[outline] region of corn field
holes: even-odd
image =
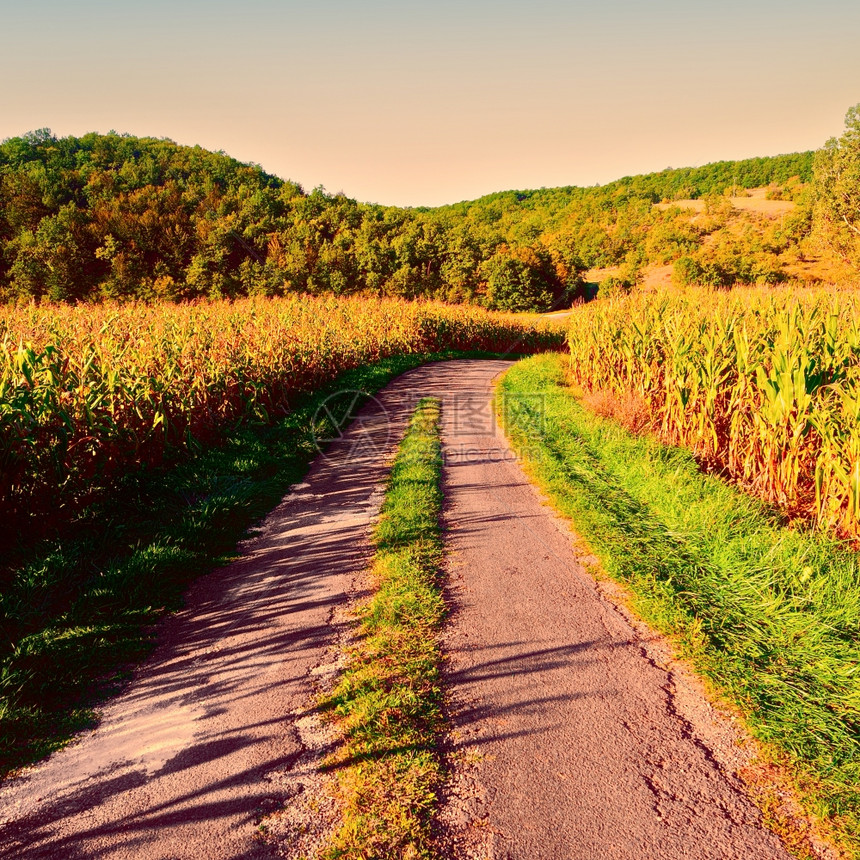
[[[572,315],[568,334],[571,380],[587,392],[603,391],[641,397],[650,409],[652,428],[668,443],[688,447],[710,465],[726,472],[758,496],[841,536],[857,537],[860,532],[860,301],[858,293],[758,289],[723,293],[695,290],[674,294],[644,294],[579,308]]]
[[[331,382],[342,371],[397,354],[431,353],[448,349],[528,352],[563,345],[563,334],[474,308],[380,299],[294,297],[180,305],[146,304],[6,307],[0,311],[0,521],[23,529],[35,514],[74,514],[115,477],[143,464],[157,464],[182,448],[217,441],[226,429],[240,421],[270,421],[289,410],[296,396]]]

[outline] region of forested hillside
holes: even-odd
[[[547,309],[566,305],[583,292],[582,271],[593,266],[623,266],[622,283],[633,283],[642,266],[698,258],[709,235],[720,228],[718,197],[728,190],[769,186],[774,197],[800,197],[812,174],[813,152],[724,163],[621,179],[606,186],[498,193],[475,201],[432,209],[408,209],[365,204],[315,188],[312,192],[221,154],[155,139],[114,134],[59,138],[43,130],[0,143],[0,297],[7,300],[182,299],[288,293],[361,293],[475,302],[501,310]],[[773,257],[809,232],[809,206],[765,236],[761,229],[741,241],[754,263],[727,265],[728,277],[749,281],[779,279],[780,267]],[[682,198],[704,198],[713,217],[702,219],[685,210],[653,205]],[[684,272],[706,272],[706,263],[698,263]]]

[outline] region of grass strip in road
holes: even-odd
[[[439,571],[443,547],[439,520],[442,503],[438,400],[428,398],[420,401],[394,462],[374,539],[376,551],[371,572],[375,590],[370,600],[359,608],[360,627],[345,669],[335,689],[322,700],[323,708],[335,721],[345,740],[342,749],[326,764],[338,772],[338,784],[345,803],[344,820],[321,857],[361,860],[428,857],[430,819],[441,766],[435,745],[443,723],[438,634],[445,612]]]
[[[620,426],[585,409],[566,386],[564,357],[550,354],[521,361],[502,379],[498,391],[502,422],[533,476],[599,559],[603,570],[631,591],[634,611],[666,635],[723,697],[741,709],[752,732],[794,776],[798,793],[852,858],[860,857],[860,569],[857,554],[844,545],[819,535],[787,527],[778,514],[718,478],[702,474],[692,454],[625,431]],[[800,857],[809,844],[801,829],[791,829],[763,794],[766,814]]]

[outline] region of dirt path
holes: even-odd
[[[331,616],[345,601],[367,562],[369,525],[380,503],[386,463],[419,396],[434,393],[443,398],[449,540],[454,612],[447,644],[459,747],[481,761],[459,770],[444,815],[454,858],[637,858],[783,858],[787,856],[719,762],[731,756],[731,734],[718,724],[702,699],[656,662],[646,643],[599,593],[575,556],[569,535],[534,493],[495,428],[488,402],[492,380],[508,362],[452,362],[418,369],[400,378],[379,397],[388,415],[370,408],[270,517],[241,560],[196,582],[184,611],[164,623],[160,646],[123,694],[106,707],[101,727],[0,790],[0,856],[22,858],[155,858],[159,860],[230,860],[271,857],[275,850],[258,839],[258,814],[288,800],[285,777],[304,751],[297,725],[312,689],[311,676],[336,640]]]

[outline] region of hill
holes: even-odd
[[[686,210],[653,205],[684,198],[708,201],[732,190],[768,186],[774,195],[800,200],[812,174],[813,152],[707,165],[621,179],[608,185],[504,192],[450,206],[409,209],[365,204],[318,188],[310,191],[222,154],[157,139],[115,134],[60,138],[44,129],[0,143],[0,297],[10,300],[88,301],[106,299],[178,300],[290,293],[360,293],[474,302],[502,310],[543,310],[566,305],[585,292],[582,272],[594,266],[623,266],[620,282],[634,282],[643,268],[698,254],[720,222],[691,218]],[[782,253],[808,235],[809,206],[756,243],[753,253]],[[734,276],[756,280],[762,267],[734,267]]]

